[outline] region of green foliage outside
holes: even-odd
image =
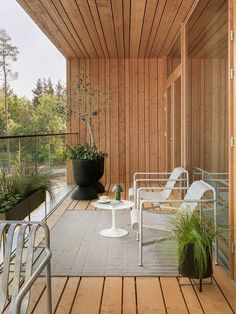
[[[66,93],[64,85],[63,88],[60,92],[60,94],[52,94],[43,92],[37,96],[37,107],[28,99],[24,97],[19,97],[11,92],[8,99],[8,113],[9,135],[15,135],[55,133],[60,133],[65,132],[66,128]],[[3,90],[0,90],[0,135],[5,135],[4,128],[4,94]]]
[[[10,82],[18,78],[18,73],[14,72],[12,68],[13,63],[17,61],[17,57],[19,53],[18,48],[12,44],[11,38],[4,29],[0,28],[0,135],[4,135],[8,136],[17,135],[47,134],[52,133],[64,133],[66,130],[66,121],[67,117],[66,108],[66,92],[65,87],[60,80],[54,85],[50,78],[39,78],[34,89],[32,90],[33,94],[32,100],[22,97],[18,97],[10,87]],[[63,162],[65,159],[65,150],[64,139],[57,137],[39,137],[32,138],[10,139],[0,140],[0,165],[6,165],[10,169],[12,162],[16,160],[21,161],[34,162],[36,165],[40,162]]]
[[[8,135],[27,135],[38,134],[61,133],[66,132],[66,93],[65,88],[60,81],[54,87],[49,79],[50,84],[50,89],[45,86],[36,91],[33,90],[34,95],[37,95],[37,103],[34,104],[35,98],[31,101],[24,97],[19,97],[11,92],[10,96],[8,98]],[[64,143],[64,139],[59,137],[51,137],[49,142],[49,137],[43,137],[39,138],[21,138],[21,147],[19,147],[19,139],[10,139],[11,159],[14,160],[19,156],[19,150],[21,150],[21,158],[33,163],[35,160],[40,163],[48,162],[49,156],[49,143],[50,145],[50,163],[61,163],[66,160],[66,155]],[[3,90],[0,90],[0,135],[5,135],[4,122],[4,95]],[[0,144],[0,164],[6,164],[6,141],[2,140]],[[43,82],[43,80],[39,80],[36,85],[36,88],[39,87],[39,81]],[[44,93],[44,89],[48,90],[52,91]],[[35,150],[37,145],[37,152]]]

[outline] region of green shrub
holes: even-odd
[[[106,152],[102,151],[98,151],[95,147],[92,147],[86,143],[81,143],[83,144],[79,144],[73,147],[68,147],[68,156],[70,159],[81,160],[98,160],[104,158],[105,158],[108,156]]]

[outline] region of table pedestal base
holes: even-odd
[[[127,235],[128,233],[129,232],[123,229],[117,228],[111,228],[109,229],[104,229],[100,231],[100,234],[105,237],[122,237]]]

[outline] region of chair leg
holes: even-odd
[[[139,225],[139,266],[142,266],[142,254],[143,252],[142,253],[143,247],[142,248],[143,239],[143,224],[142,213],[142,209],[140,209]]]
[[[199,292],[202,292],[202,278],[200,278],[199,281]]]
[[[47,289],[47,302],[48,314],[52,314],[52,297],[51,280],[51,273],[50,260],[48,264],[47,263],[46,272],[46,279],[47,283],[46,281]]]
[[[142,266],[142,236],[140,233],[139,244],[139,266]]]

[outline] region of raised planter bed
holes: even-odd
[[[45,201],[46,201],[46,191],[44,190],[38,190],[19,203],[12,207],[11,209],[4,213],[0,213],[0,220],[22,220],[26,217]]]

